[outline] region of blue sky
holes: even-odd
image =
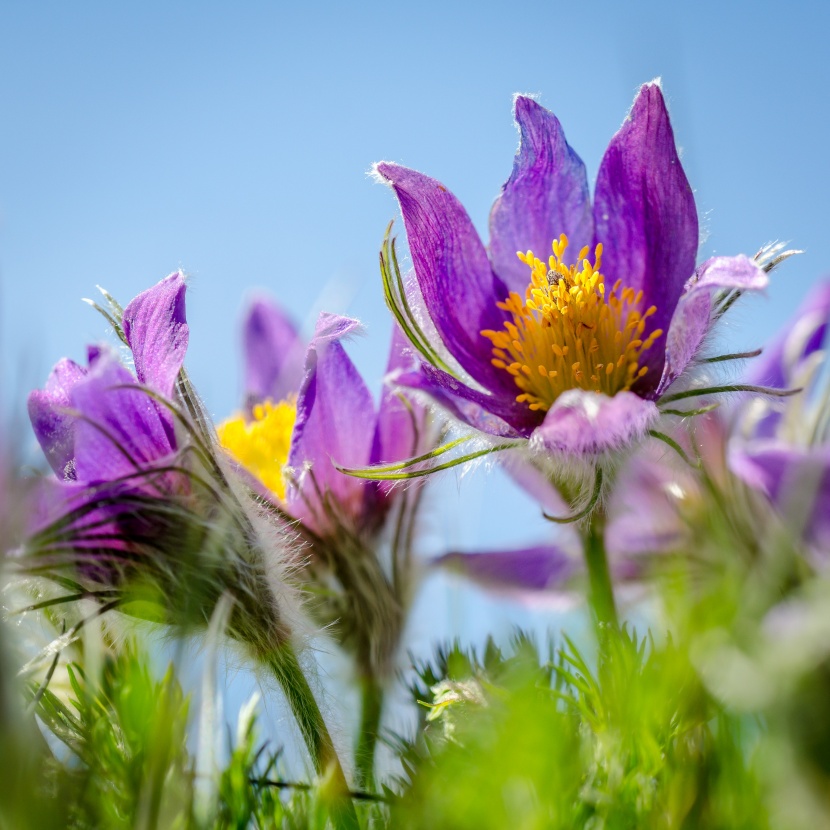
[[[392,194],[366,176],[373,162],[387,158],[427,172],[455,191],[483,232],[489,207],[510,170],[517,140],[510,109],[514,92],[531,92],[556,113],[593,179],[607,141],[620,124],[639,84],[660,75],[706,234],[700,254],[754,252],[762,243],[779,238],[807,251],[782,269],[766,298],[753,301],[730,322],[722,337],[730,345],[760,345],[830,266],[826,237],[830,168],[825,159],[828,127],[826,40],[828,13],[817,3],[516,2],[493,4],[426,0],[416,3],[94,3],[6,2],[0,11],[0,393],[3,410],[22,420],[26,390],[42,383],[55,360],[66,354],[81,360],[85,344],[105,337],[104,322],[79,301],[101,284],[124,301],[178,267],[192,276],[188,305],[192,333],[188,366],[213,415],[221,419],[236,407],[241,387],[237,326],[245,294],[256,288],[269,290],[309,326],[321,306],[363,319],[368,333],[350,351],[376,387],[384,364],[390,322],[380,290],[376,256],[386,225],[398,213]],[[546,532],[537,513],[509,488],[473,476],[441,485],[452,495],[445,517],[433,519],[437,534],[454,546],[529,540]]]

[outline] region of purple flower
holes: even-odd
[[[161,402],[171,399],[187,347],[189,334],[184,305],[185,284],[182,274],[176,272],[136,297],[123,311],[123,334],[133,354],[137,378],[110,351],[90,347],[86,368],[64,358],[55,366],[43,389],[31,392],[28,402],[29,415],[36,436],[56,477],[43,488],[38,524],[41,529],[63,516],[75,516],[64,530],[70,534],[74,548],[90,552],[96,575],[103,576],[99,566],[103,561],[129,559],[127,537],[142,538],[160,533],[162,521],[141,521],[139,506],[143,499],[164,499],[190,491],[190,478],[174,467],[178,447],[173,412]]]
[[[782,403],[756,399],[748,400],[734,415],[727,454],[729,469],[749,487],[763,494],[774,507],[789,529],[825,562],[830,553],[830,435],[828,431],[828,384],[826,375],[822,374],[830,315],[830,282],[825,281],[810,293],[795,316],[750,371],[748,379],[776,386],[804,387],[803,393]]]
[[[296,394],[302,382],[307,344],[300,336],[293,320],[270,298],[262,296],[255,299],[248,310],[243,327],[243,345],[246,399],[253,404],[267,400],[280,401]]]
[[[249,414],[237,416],[219,427],[220,441],[239,462],[260,479],[290,514],[319,536],[331,536],[344,527],[357,534],[376,531],[382,523],[395,492],[389,484],[346,476],[337,467],[357,468],[380,462],[396,462],[415,453],[423,437],[425,410],[404,400],[394,387],[394,377],[409,365],[405,339],[395,330],[380,405],[377,409],[367,386],[343,348],[342,341],[359,328],[357,320],[322,313],[311,341],[306,349],[292,322],[274,302],[259,298],[246,316],[244,331],[245,377]],[[302,371],[298,356],[301,350],[306,354]]]
[[[393,463],[415,455],[425,428],[425,413],[419,405],[405,402],[394,389],[394,375],[408,364],[404,339],[398,331],[394,331],[387,368],[388,381],[384,386],[379,407],[375,408],[370,392],[343,348],[341,340],[359,326],[356,320],[323,313],[320,317],[307,354],[304,380],[297,399],[297,415],[288,462],[294,472],[287,498],[290,513],[317,530],[345,523],[360,531],[378,529],[396,493],[389,484],[344,475],[337,467],[359,468],[381,463]]]
[[[304,561],[295,573],[309,585],[315,598],[311,609],[320,623],[331,629],[355,658],[360,678],[374,682],[388,677],[403,626],[404,612],[410,594],[412,528],[419,500],[417,482],[405,487],[344,474],[340,468],[362,468],[379,463],[393,463],[417,453],[431,438],[424,409],[402,397],[394,385],[397,374],[409,368],[408,344],[399,331],[394,332],[380,404],[376,407],[369,389],[345,350],[342,342],[360,328],[355,319],[322,313],[305,354],[304,368],[298,385],[296,360],[283,357],[295,353],[300,342],[296,329],[276,305],[260,299],[246,318],[244,337],[248,410],[219,426],[220,441],[227,451],[263,485],[262,495],[291,519],[300,537],[306,542]],[[379,532],[388,524],[396,529],[389,537]]]
[[[697,534],[709,527],[708,520],[739,504],[754,511],[748,522],[745,513],[734,518],[729,526],[751,528],[758,538],[771,537],[768,503],[795,538],[804,540],[817,561],[825,564],[830,551],[830,443],[817,427],[825,401],[815,380],[822,367],[830,313],[830,282],[823,283],[810,293],[794,317],[742,374],[742,383],[780,389],[805,386],[803,394],[782,400],[742,394],[728,405],[694,418],[694,437],[678,429],[671,433],[688,457],[699,457],[711,484],[705,486],[699,470],[688,465],[673,451],[655,442],[642,447],[619,468],[606,503],[605,539],[611,572],[616,584],[641,581],[663,555],[691,550],[701,557],[706,546]],[[532,547],[487,552],[449,553],[434,563],[461,573],[489,590],[529,597],[541,593],[558,598],[573,594],[574,581],[585,574],[578,552],[583,542],[572,526],[564,525],[550,542]],[[550,516],[565,516],[570,509],[549,477],[534,464],[514,455],[505,466],[510,475]],[[755,514],[758,503],[734,498],[735,477],[761,497],[765,505]],[[711,487],[721,494],[713,505]],[[804,445],[811,435],[819,445]]]
[[[678,431],[674,435],[691,457],[699,457],[709,483],[707,487],[698,471],[670,453],[668,458],[642,452],[627,461],[620,471],[608,507],[608,546],[612,561],[637,563],[645,556],[699,547],[694,533],[707,526],[707,519],[731,510],[742,511],[730,518],[730,526],[741,528],[758,541],[772,538],[768,505],[775,507],[775,522],[783,521],[794,539],[803,540],[813,552],[830,554],[830,443],[820,427],[825,399],[816,380],[822,365],[830,312],[830,283],[823,283],[814,290],[761,356],[749,364],[741,379],[749,385],[764,384],[773,389],[804,387],[803,393],[786,399],[742,395],[730,404],[695,418],[693,444]],[[761,497],[748,500],[734,496],[741,483]]]
[[[88,484],[109,481],[161,460],[175,452],[176,442],[172,413],[139,387],[144,384],[163,398],[170,398],[186,352],[189,334],[184,305],[185,283],[178,271],[136,297],[124,310],[123,330],[134,357],[137,378],[125,369],[112,354],[94,347],[89,350],[87,368],[65,358],[55,366],[44,388],[31,393],[28,402],[29,415],[37,438],[50,465],[61,480]]]
[[[393,187],[402,211],[422,309],[411,309],[402,293],[396,296],[398,321],[409,321],[408,333],[427,361],[401,382],[427,392],[461,421],[492,435],[530,439],[531,446],[564,456],[591,457],[621,447],[645,433],[658,416],[657,402],[692,361],[712,322],[714,294],[721,290],[763,289],[767,276],[747,257],[715,257],[695,269],[699,222],[692,191],[681,166],[660,87],[655,82],[642,87],[625,122],[612,139],[600,166],[592,205],[584,164],[567,143],[557,118],[529,97],[517,96],[514,111],[522,138],[512,173],[490,212],[490,249],[485,248],[463,207],[444,185],[422,174],[386,161],[375,166],[379,176]],[[422,310],[441,341],[433,344],[416,320]]]

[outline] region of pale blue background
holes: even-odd
[[[373,162],[389,158],[432,174],[457,193],[483,231],[490,203],[510,170],[517,139],[509,110],[515,91],[541,93],[541,102],[556,112],[593,178],[605,145],[624,117],[639,84],[660,74],[706,235],[700,254],[753,252],[764,242],[782,238],[807,251],[780,272],[767,297],[730,318],[725,338],[728,345],[758,346],[830,266],[827,234],[830,169],[826,161],[828,125],[827,13],[819,3],[648,2],[368,3],[59,3],[6,1],[0,14],[0,333],[2,411],[24,419],[24,395],[64,353],[81,360],[84,344],[104,337],[105,324],[78,300],[101,284],[125,301],[179,266],[193,277],[187,302],[192,338],[188,366],[213,415],[221,419],[233,409],[241,394],[237,326],[243,297],[250,287],[266,287],[308,325],[321,305],[365,320],[369,336],[353,344],[352,355],[376,387],[385,359],[390,322],[381,295],[376,256],[385,225],[398,212],[391,194],[366,176]],[[432,548],[531,541],[547,531],[534,506],[478,470],[456,486],[452,475],[441,486],[441,508],[430,519]],[[467,599],[459,593],[448,612],[430,605],[423,626],[446,631],[462,629],[468,602],[494,626],[525,617],[514,608]]]

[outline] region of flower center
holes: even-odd
[[[642,312],[643,292],[621,287],[619,279],[608,292],[600,270],[602,245],[597,244],[593,264],[587,258],[589,247],[582,248],[576,265],[566,266],[562,260],[569,241],[564,234],[552,243],[553,254],[545,264],[530,251],[517,254],[531,269],[530,283],[523,299],[514,291],[498,307],[512,314],[512,321],[506,321],[502,331],[484,330],[480,333],[493,343],[493,365],[510,373],[521,392],[515,400],[526,403],[532,411],[547,411],[559,395],[567,390],[577,388],[613,395],[630,389],[634,382],[649,370],[640,364],[643,355],[663,333],[661,329],[654,329],[643,339],[648,320],[657,310],[655,305]]]
[[[283,469],[288,460],[292,433],[296,417],[296,400],[293,396],[277,404],[269,400],[254,406],[251,419],[247,420],[240,414],[225,421],[217,427],[219,442],[240,464],[262,481],[265,486],[281,500],[285,500],[286,486]]]

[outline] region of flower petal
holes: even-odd
[[[693,279],[689,281],[671,320],[666,340],[666,357],[662,376],[656,391],[657,396],[662,394],[684,370],[696,354],[710,327],[711,321],[711,302],[714,291],[719,289],[762,290],[768,285],[768,277],[752,260],[742,254],[734,257],[713,257],[699,266]]]
[[[288,464],[294,471],[295,481],[288,487],[287,498],[292,515],[303,520],[318,532],[324,533],[333,527],[338,518],[333,511],[339,511],[342,519],[352,519],[357,526],[363,521],[366,492],[376,484],[341,474],[332,462],[348,467],[361,467],[369,464],[375,431],[376,417],[371,394],[338,340],[359,325],[356,321],[324,313],[319,319],[316,333],[309,346],[306,365],[306,375],[298,395],[297,418],[292,438]]]
[[[504,399],[469,388],[441,370],[423,363],[418,370],[404,373],[398,376],[399,385],[424,392],[452,416],[482,432],[499,437],[527,437],[539,421],[529,423],[526,414],[530,410],[519,411],[517,407],[505,405]],[[518,424],[515,428],[507,419]]]
[[[678,470],[664,458],[640,452],[628,460],[620,471],[608,505],[608,522],[605,535],[610,559],[623,561],[627,558],[678,550],[681,544],[688,541],[689,529],[680,514],[680,500],[690,493],[696,494],[697,481],[684,470]]]
[[[306,348],[292,320],[274,301],[266,297],[258,297],[251,304],[243,323],[243,349],[245,364],[245,388],[247,400],[254,402],[269,399],[277,402],[283,400],[290,394],[296,394],[302,382]]]
[[[93,483],[111,480],[147,467],[174,452],[175,445],[168,436],[166,425],[153,398],[135,386],[135,379],[114,357],[100,357],[94,367],[85,378],[74,385],[71,392],[71,402],[79,414],[75,427],[75,470],[78,481]]]
[[[623,285],[644,292],[644,307],[655,305],[657,310],[651,320],[653,328],[666,331],[686,282],[694,271],[698,240],[698,220],[693,194],[678,157],[671,126],[660,87],[653,82],[642,87],[624,124],[612,139],[601,163],[597,180],[594,210],[596,240],[604,245],[602,270],[609,285],[620,279]],[[638,385],[638,391],[656,387],[663,369],[665,339],[659,337],[646,356],[651,370]]]
[[[72,360],[62,359],[52,370],[43,390],[35,390],[28,397],[28,412],[35,434],[49,464],[60,479],[70,479],[74,477],[74,471],[70,463],[74,457],[75,429],[76,417],[68,411],[71,407],[71,395],[73,387],[86,376],[87,371]]]
[[[547,414],[543,423],[536,429],[531,437],[531,449],[542,448],[547,451],[573,457],[595,456],[608,451],[615,451],[644,436],[649,427],[659,414],[655,403],[643,399],[631,392],[621,392],[612,397],[579,389],[571,389],[559,396]]]
[[[189,331],[185,311],[185,296],[186,288],[183,273],[175,272],[133,299],[124,309],[123,322],[124,333],[133,355],[137,377],[141,383],[148,385],[165,397],[172,397],[175,383],[183,363],[189,340]]]
[[[509,292],[503,282],[493,273],[484,246],[461,203],[439,182],[415,171],[382,161],[376,167],[378,174],[391,184],[399,201],[415,273],[428,312],[444,343],[461,366],[476,381],[491,390],[506,390],[512,382],[507,374],[491,365],[491,345],[480,333],[484,329],[501,330],[506,317],[495,304],[506,299]]]
[[[762,355],[751,363],[745,375],[747,383],[783,388],[799,385],[805,381],[800,377],[802,369],[811,357],[824,347],[830,316],[830,281],[824,281],[810,292],[795,315],[769,346],[765,347]]]
[[[826,553],[830,553],[830,448],[824,447],[803,448],[772,441],[757,441],[744,446],[730,446],[728,459],[731,470],[750,487],[764,493],[776,508],[788,526],[809,544],[818,546]]]
[[[572,509],[553,482],[552,476],[547,474],[538,466],[527,458],[525,453],[512,452],[504,454],[500,461],[501,465],[505,471],[516,484],[534,499],[542,510],[550,516],[566,516],[571,513]],[[559,533],[569,534],[570,525],[564,525],[559,528]]]
[[[505,551],[479,552],[475,553],[451,552],[434,559],[432,564],[461,574],[485,588],[502,592],[537,592],[562,590],[576,573],[581,570],[580,562],[555,545],[544,545]]]
[[[517,96],[515,100],[515,118],[520,130],[521,139],[511,175],[494,204],[490,216],[490,255],[495,271],[511,289],[523,295],[531,276],[528,266],[520,261],[516,254],[530,249],[544,262],[551,253],[551,243],[563,233],[569,237],[568,262],[573,262],[583,246],[591,243],[593,236],[593,223],[585,166],[579,157],[567,143],[559,121],[553,114],[529,97]]]

